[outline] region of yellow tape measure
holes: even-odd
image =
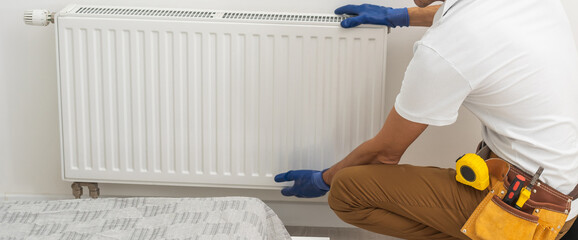
[[[471,186],[479,190],[485,190],[489,185],[489,171],[486,163],[481,157],[477,155],[472,153],[468,153],[459,158],[456,162],[456,179],[457,181],[466,185]]]

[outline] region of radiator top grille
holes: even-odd
[[[113,8],[91,7],[81,7],[74,13],[85,15],[105,15],[128,16],[140,16],[163,17],[171,17],[194,18],[214,18],[217,12],[205,11],[176,10],[147,9],[123,8]]]
[[[255,21],[280,22],[303,22],[326,23],[338,23],[347,18],[349,16],[342,16],[326,14],[300,14],[278,13],[250,12],[216,11],[164,9],[130,8],[108,7],[85,7],[80,7],[73,11],[74,14],[81,15],[121,16],[136,17],[166,17],[187,19],[228,20]]]
[[[255,20],[283,21],[295,21],[318,22],[329,22],[338,23],[345,19],[345,17],[339,16],[310,15],[302,15],[280,14],[275,14],[253,13],[242,13],[228,12],[223,15],[223,19],[232,19]]]

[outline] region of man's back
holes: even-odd
[[[578,90],[578,56],[569,23],[559,0],[459,0],[455,2],[449,0],[438,14],[439,19],[416,45],[416,57],[441,61],[451,73],[447,75],[453,80],[440,80],[442,90],[438,94],[462,96],[463,104],[479,118],[484,126],[483,132],[484,140],[495,153],[528,172],[535,172],[540,165],[546,168],[541,179],[548,184],[566,194],[573,190],[578,181]],[[578,214],[578,201],[574,202],[570,219]],[[448,98],[438,97],[443,103]],[[405,105],[403,95],[400,105]]]

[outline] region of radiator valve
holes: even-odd
[[[52,13],[47,10],[44,10],[37,9],[33,10],[29,10],[24,12],[24,20],[25,24],[29,25],[40,26],[46,26],[51,23],[54,23],[54,13]]]

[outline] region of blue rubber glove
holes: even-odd
[[[323,181],[322,174],[328,169],[322,171],[310,170],[292,170],[285,173],[282,173],[275,176],[274,181],[279,182],[294,181],[294,185],[290,187],[286,187],[281,191],[282,195],[287,196],[294,196],[302,198],[309,198],[320,197],[324,195],[328,192],[330,187]]]
[[[349,5],[343,6],[335,10],[335,14],[342,15],[340,14],[357,15],[346,19],[341,22],[341,26],[344,28],[348,28],[355,27],[361,24],[368,24],[385,25],[391,27],[405,27],[409,26],[409,16],[407,8],[396,8],[386,7],[369,4],[363,4],[361,5]]]

